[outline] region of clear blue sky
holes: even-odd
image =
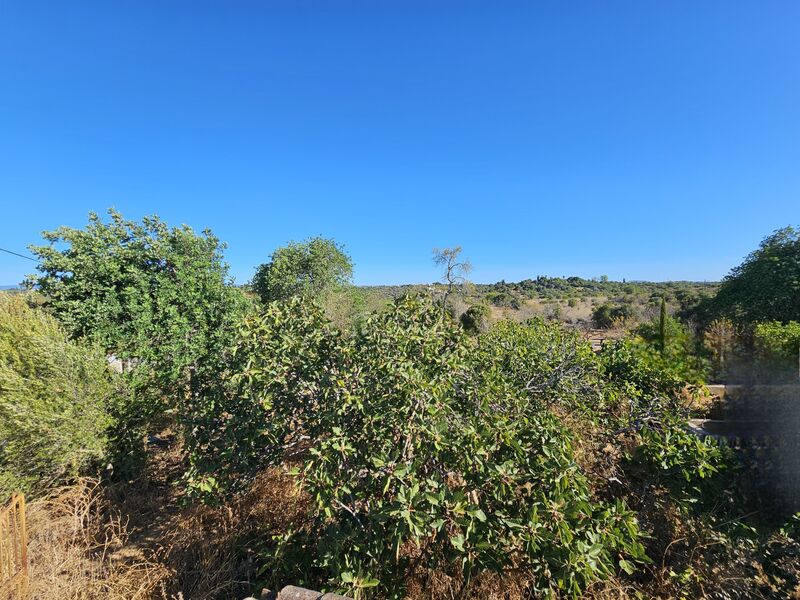
[[[226,255],[237,281],[245,282],[278,244],[318,234],[335,237],[352,253],[358,283],[425,282],[437,277],[429,256],[433,247],[460,244],[474,264],[475,281],[516,280],[541,274],[650,279],[719,279],[774,228],[800,222],[800,2],[640,2],[302,1],[64,1],[4,0],[0,12],[0,247],[20,251],[56,225],[83,226],[88,211],[116,207],[131,219],[155,213],[171,223],[211,229],[230,245]],[[33,264],[0,253],[0,284],[17,283]]]

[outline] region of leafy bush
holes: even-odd
[[[567,329],[560,324],[546,321],[541,318],[534,318],[523,324],[510,321],[500,321],[479,338],[474,371],[483,382],[512,384],[517,394],[522,393],[529,403],[538,408],[546,408],[556,403],[565,408],[598,411],[602,408],[603,398],[600,365],[588,342],[576,331]]]
[[[753,335],[757,356],[760,361],[773,367],[774,371],[781,374],[788,380],[795,380],[800,376],[798,372],[800,357],[800,322],[792,321],[785,323],[774,321],[772,322],[756,323]]]
[[[349,331],[360,326],[372,312],[383,309],[388,302],[387,298],[371,289],[353,286],[344,286],[338,289],[333,290],[324,297],[320,303],[326,316],[334,327],[342,331]]]
[[[642,324],[634,330],[632,340],[632,347],[642,354],[647,361],[672,374],[678,378],[690,383],[698,384],[703,383],[708,374],[709,368],[708,362],[700,355],[700,345],[690,330],[678,320],[668,315],[663,315],[657,320]]]
[[[115,406],[117,427],[113,433],[117,472],[131,471],[141,465],[143,449],[142,438],[153,419],[182,400],[188,392],[190,379],[213,379],[221,368],[223,352],[231,343],[235,325],[248,304],[241,291],[228,284],[227,265],[222,260],[223,246],[209,230],[198,236],[190,227],[170,228],[156,217],[146,217],[139,223],[128,221],[112,209],[108,223],[92,212],[86,229],[64,227],[42,234],[51,245],[30,248],[39,258],[39,275],[29,277],[28,284],[40,290],[45,296],[46,306],[64,325],[71,338],[85,338],[130,366],[125,375],[132,391],[131,401]]]
[[[460,322],[465,331],[475,334],[486,330],[488,326],[488,321],[491,311],[487,305],[472,305],[460,317]]]
[[[275,304],[243,323],[223,381],[195,396],[186,415],[193,490],[217,499],[224,488],[235,488],[268,464],[292,464],[310,508],[301,521],[260,544],[263,577],[271,584],[289,580],[366,597],[401,597],[411,574],[424,571],[448,574],[465,585],[481,572],[513,570],[523,576],[533,595],[579,596],[601,579],[637,571],[637,583],[648,577],[642,540],[676,573],[672,585],[697,591],[709,575],[677,553],[685,531],[696,531],[697,545],[725,539],[723,557],[749,527],[737,517],[747,512],[728,449],[687,432],[683,374],[668,362],[671,344],[683,343],[680,325],[664,319],[665,337],[656,322],[595,355],[579,334],[539,318],[524,324],[501,321],[483,334],[470,338],[436,303],[406,296],[363,322],[356,332],[346,336],[328,323],[321,308],[299,299]],[[640,510],[638,519],[627,507]],[[668,340],[663,354],[660,339]]]
[[[669,487],[678,501],[686,503],[696,501],[700,495],[699,482],[727,467],[728,455],[711,438],[703,440],[687,431],[685,425],[690,414],[683,397],[686,381],[679,370],[670,364],[659,351],[650,346],[643,346],[640,338],[632,337],[603,347],[600,355],[605,377],[609,383],[618,387],[622,396],[628,400],[627,411],[620,416],[620,430],[636,435],[632,462],[639,467],[641,479],[652,485]],[[651,327],[657,330],[659,325],[655,322]]]
[[[518,296],[512,292],[504,290],[499,291],[491,291],[486,294],[487,301],[494,306],[498,307],[502,307],[515,309],[519,309],[522,305]]]
[[[118,392],[113,382],[104,356],[86,345],[68,340],[64,331],[56,321],[42,311],[30,308],[22,295],[0,294],[0,501],[17,488],[37,495],[56,485],[63,484],[106,456],[108,441],[107,431],[112,424],[109,409]]]
[[[592,320],[596,328],[606,329],[622,325],[626,322],[636,317],[636,312],[632,305],[625,303],[619,305],[615,305],[608,303],[603,303],[595,308],[592,313]]]
[[[662,361],[653,360],[653,353],[641,352],[641,348],[631,337],[605,345],[599,355],[605,378],[611,383],[621,388],[631,399],[648,401],[655,397],[662,397],[669,398],[677,396],[684,383],[676,374],[669,370],[664,370]]]
[[[712,484],[713,477],[732,468],[733,463],[730,450],[712,438],[702,439],[686,430],[685,420],[673,414],[661,416],[664,420],[655,427],[652,420],[640,432],[641,440],[636,449],[634,458],[650,480],[657,485],[664,485],[669,489],[675,499],[684,506],[694,505],[700,501],[720,503],[722,490]]]
[[[329,327],[321,308],[295,297],[287,303],[276,302],[269,305],[261,315],[252,315],[243,321],[231,357],[231,364],[223,376],[205,386],[200,393],[192,397],[181,412],[191,465],[186,477],[192,491],[207,495],[223,488],[242,486],[257,470],[281,460],[285,452],[297,446],[310,435],[318,436],[327,396],[338,370],[335,362],[342,359],[338,332]]]
[[[236,363],[225,387],[201,400],[189,429],[199,436],[192,446],[196,481],[208,492],[218,483],[201,473],[227,472],[231,481],[306,444],[297,475],[315,507],[306,529],[287,532],[268,553],[273,577],[330,586],[360,597],[372,592],[400,598],[408,571],[418,564],[460,574],[466,580],[479,571],[515,568],[529,575],[539,593],[577,595],[594,581],[612,575],[620,568],[632,572],[635,561],[645,560],[635,519],[622,503],[598,503],[574,457],[570,433],[545,406],[563,396],[567,406],[586,390],[577,379],[598,370],[588,347],[554,325],[537,320],[528,327],[508,324],[490,332],[475,345],[435,303],[418,298],[401,298],[385,313],[371,316],[354,336],[345,339],[326,326],[320,310],[298,301],[270,306],[264,316],[245,322],[234,354]],[[527,368],[544,370],[542,374],[522,372]]]

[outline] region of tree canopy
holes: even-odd
[[[50,245],[29,247],[39,259],[39,274],[29,276],[27,283],[44,293],[48,306],[74,338],[85,337],[121,359],[132,359],[146,366],[166,384],[185,379],[186,370],[228,343],[226,337],[232,328],[233,314],[244,302],[242,294],[229,284],[228,269],[222,258],[223,245],[208,229],[198,236],[189,226],[171,228],[156,216],[145,217],[141,223],[125,220],[120,213],[110,209],[108,222],[91,212],[85,229],[63,227],[42,233]]]
[[[751,323],[761,321],[779,321],[783,323],[800,320],[800,230],[789,226],[776,231],[764,239],[758,248],[753,252],[725,278],[716,296],[707,302],[704,308],[712,317],[727,316],[739,321]]]
[[[315,237],[303,242],[292,242],[274,251],[269,262],[259,266],[253,279],[252,284],[254,290],[264,304],[279,300],[285,300],[295,297],[320,299],[336,287],[345,285],[351,281],[353,270],[352,260],[341,245],[330,239]]]

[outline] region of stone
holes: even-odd
[[[278,595],[278,600],[320,600],[322,595],[318,592],[294,586],[287,586],[282,589]]]

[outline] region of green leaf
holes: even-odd
[[[619,566],[629,575],[633,575],[635,568],[634,564],[624,559],[619,559]]]

